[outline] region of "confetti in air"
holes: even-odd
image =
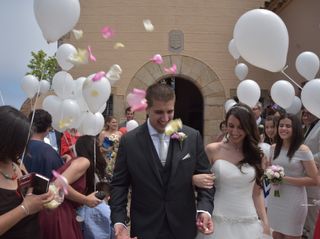
[[[81,39],[83,36],[83,32],[84,31],[80,30],[73,29],[72,31],[75,38],[77,40]]]
[[[91,46],[88,46],[87,49],[88,49],[89,57],[90,61],[96,62],[96,58],[92,53]]]
[[[119,42],[118,42],[114,44],[113,48],[115,49],[124,48],[125,46],[123,43]]]
[[[169,74],[175,74],[177,70],[177,68],[176,64],[173,64],[173,66],[169,68],[164,68],[164,71]]]
[[[154,27],[151,21],[152,20],[146,19],[144,21],[143,19],[143,24],[146,31],[149,32],[153,32],[154,31]]]
[[[154,63],[157,64],[162,64],[163,62],[162,56],[159,54],[154,55],[150,60]]]
[[[103,27],[101,31],[103,38],[108,39],[112,37],[113,35],[114,37],[114,32],[111,27],[107,26],[106,26],[104,27]]]

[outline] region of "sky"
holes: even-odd
[[[1,97],[2,96],[4,103],[15,107],[19,109],[23,103],[28,98],[22,90],[20,85],[25,73],[29,71],[27,66],[31,58],[31,51],[35,51],[44,50],[49,56],[53,56],[57,49],[57,43],[47,44],[36,21],[33,10],[33,0],[1,0],[0,3],[0,105],[3,105]]]

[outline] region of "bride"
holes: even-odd
[[[209,144],[206,148],[206,152],[212,165],[212,170],[216,178],[214,183],[216,190],[214,202],[215,206],[213,214],[214,229],[214,233],[210,235],[198,234],[196,239],[250,239],[263,238],[263,234],[271,235],[264,205],[263,194],[261,190],[262,185],[261,178],[263,174],[262,163],[262,155],[258,146],[259,140],[259,136],[254,117],[250,108],[242,104],[237,104],[228,111],[226,116],[227,128],[227,138],[221,142]],[[205,174],[193,175],[193,182],[197,187],[208,188],[212,187],[212,175]]]

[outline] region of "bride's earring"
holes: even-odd
[[[230,137],[228,133],[226,133],[223,139],[224,144],[225,143],[229,142],[229,137]]]

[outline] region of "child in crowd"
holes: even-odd
[[[84,206],[78,210],[78,220],[82,222],[82,226],[83,234],[84,239],[114,239],[114,233],[112,225],[111,227],[110,212],[111,214],[110,208],[108,204],[108,201],[110,197],[110,186],[108,182],[98,182],[96,189],[100,192],[105,193],[105,197],[102,203],[95,207],[91,208]]]

